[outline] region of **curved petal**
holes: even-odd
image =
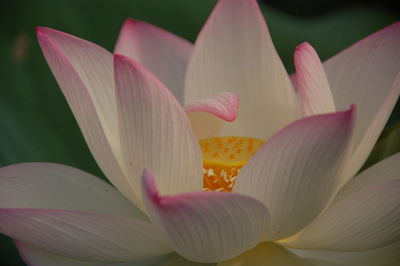
[[[186,113],[189,114],[193,112],[204,112],[209,113],[223,120],[230,122],[234,121],[236,119],[239,106],[239,98],[235,94],[228,92],[222,92],[205,99],[200,99],[193,103],[186,106],[185,109]]]
[[[0,168],[0,208],[34,208],[57,209],[83,211],[119,216],[133,217],[141,219],[147,218],[129,201],[113,187],[96,177],[90,174],[69,166],[50,163],[23,163]]]
[[[296,84],[298,88],[298,92],[300,97],[300,103],[302,115],[303,117],[322,113],[328,113],[336,111],[335,105],[326,75],[318,55],[312,46],[307,43],[303,43],[297,47],[294,55],[294,59],[296,70]]]
[[[225,261],[219,263],[218,266],[311,266],[293,253],[288,250],[273,243],[269,242],[265,242],[260,244],[254,248],[232,259]]]
[[[115,49],[115,53],[124,55],[142,64],[147,68],[158,78],[159,78],[174,95],[180,103],[183,103],[183,88],[187,62],[192,50],[192,44],[185,40],[156,26],[144,22],[131,19],[127,19],[122,27]]]
[[[332,203],[321,216],[312,223],[298,236],[284,245],[305,249],[317,249],[347,251],[358,251],[382,247],[400,239],[400,177],[383,183],[370,186]]]
[[[337,201],[345,198],[364,189],[368,189],[369,187],[389,181],[400,177],[400,152],[381,161],[367,169],[355,177],[348,183],[343,187],[335,198],[335,201]]]
[[[122,150],[127,173],[131,178],[134,190],[137,196],[141,195],[140,186],[140,178],[144,168],[150,168],[155,172],[162,192],[168,194],[191,191],[202,190],[203,185],[202,160],[199,145],[190,127],[189,122],[183,108],[179,104],[171,93],[149,72],[141,65],[122,55],[115,55],[115,64],[116,85],[117,89]]]
[[[321,259],[334,262],[341,263],[341,265],[352,266],[398,266],[400,259],[400,241],[395,242],[395,243],[376,249],[369,250],[365,251],[351,252],[329,251],[311,250],[306,250],[292,249],[290,250],[302,257],[307,258]]]
[[[95,262],[80,261],[69,258],[63,257],[53,254],[41,249],[23,242],[16,241],[16,245],[20,254],[24,261],[28,266],[146,266],[159,265],[156,263],[160,260],[159,257],[154,258],[145,260],[141,260],[129,262],[103,263]]]
[[[348,161],[347,166],[344,170],[343,175],[349,179],[357,173],[368,157],[380,135],[396,103],[399,96],[400,90],[400,72],[392,87],[389,91],[381,107],[369,125],[360,142],[353,152],[353,153]]]
[[[235,123],[227,124],[223,130],[223,135],[246,136],[262,139],[268,138],[280,128],[296,119],[299,115],[297,99],[288,75],[274,47],[265,22],[256,0],[220,0],[217,4],[206,24],[199,35],[189,62],[185,83],[185,104],[200,99],[208,97],[222,91],[231,91],[239,96],[241,104],[240,112]],[[263,120],[257,120],[261,116]]]
[[[60,256],[73,258],[78,260],[89,261],[111,262],[128,261],[138,259],[143,259],[164,254],[171,252],[170,248],[164,244],[157,231],[150,223],[139,219],[106,215],[95,213],[76,211],[44,209],[24,209],[0,208],[0,232],[14,239],[25,242]]]
[[[345,109],[349,104],[356,104],[359,111],[355,131],[355,149],[353,157],[349,162],[350,168],[345,172],[349,176],[353,176],[360,168],[369,154],[383,129],[400,93],[400,48],[400,23],[398,22],[360,41],[327,61],[323,64],[331,87],[337,110]]]
[[[256,245],[267,228],[269,220],[268,211],[262,203],[249,197],[233,193],[211,192],[198,192],[169,196],[159,196],[153,176],[149,170],[145,170],[142,178],[143,199],[150,218],[170,245],[174,248],[177,253],[190,260],[197,262],[215,262],[233,257]]]
[[[271,224],[267,231],[266,240],[282,239],[296,233],[317,217],[330,201],[336,192],[341,181],[337,174],[348,149],[353,127],[355,111],[353,106],[351,110],[329,114],[313,116],[296,121],[272,137],[249,161],[241,170],[232,191],[254,197],[264,203],[271,213]]]
[[[197,138],[200,139],[214,137],[218,136],[222,129],[225,121],[231,122],[236,119],[239,106],[239,99],[235,94],[228,92],[222,92],[205,99],[201,99],[185,107],[185,110],[187,114],[193,130],[195,133]]]
[[[112,59],[112,54],[94,44],[62,32],[47,28],[37,28],[37,37],[44,55],[79,125],[91,152],[102,170],[114,185],[127,197],[133,202],[137,202],[120,166],[121,158],[117,119],[117,111],[114,86]]]

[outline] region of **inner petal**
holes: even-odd
[[[265,142],[266,141],[253,138],[243,137],[231,137],[226,136],[222,137],[203,139],[199,141],[201,147],[203,159],[204,182],[203,189],[206,191],[218,191],[231,192],[236,178],[240,169]]]

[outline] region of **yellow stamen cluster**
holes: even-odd
[[[242,137],[217,137],[215,138],[203,139],[199,141],[201,147],[203,158],[204,185],[203,186],[205,191],[216,191],[231,192],[233,188],[236,178],[239,173],[240,169],[250,158],[264,143],[265,141],[252,138]]]

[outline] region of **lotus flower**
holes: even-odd
[[[221,265],[398,265],[400,241],[400,154],[388,158],[357,175],[383,128],[400,93],[400,23],[394,24],[364,39],[322,64],[313,48],[307,43],[301,44],[295,51],[296,74],[290,79],[275,50],[263,17],[255,0],[220,0],[216,6],[194,45],[154,26],[130,19],[123,25],[114,55],[92,43],[49,28],[37,28],[37,36],[44,55],[74,114],[89,147],[99,166],[114,186],[80,170],[67,166],[49,163],[27,163],[8,166],[0,169],[0,232],[14,239],[22,257],[28,265],[196,265],[200,263],[217,263]]]

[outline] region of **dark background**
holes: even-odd
[[[69,0],[59,1],[49,0],[33,1],[23,0],[7,1],[1,0],[0,6],[0,166],[27,161],[49,161],[71,165],[90,172],[104,178],[90,155],[72,115],[49,69],[42,56],[34,35],[34,26],[45,26],[55,28],[94,42],[112,51],[120,27],[126,17],[131,17],[153,23],[179,35],[193,42],[215,3],[215,0],[119,0],[115,1],[101,0]],[[297,1],[289,0],[263,1],[262,9],[265,15],[275,44],[289,72],[293,71],[292,55],[295,47],[302,42],[308,41],[315,47],[322,59],[326,59],[353,43],[400,18],[399,11],[395,6],[395,1],[356,1],[334,0],[327,1],[307,0]],[[400,150],[398,128],[399,106],[392,115],[389,125],[370,159],[369,164]],[[12,243],[7,237],[0,235],[0,266],[13,266],[24,265]]]

